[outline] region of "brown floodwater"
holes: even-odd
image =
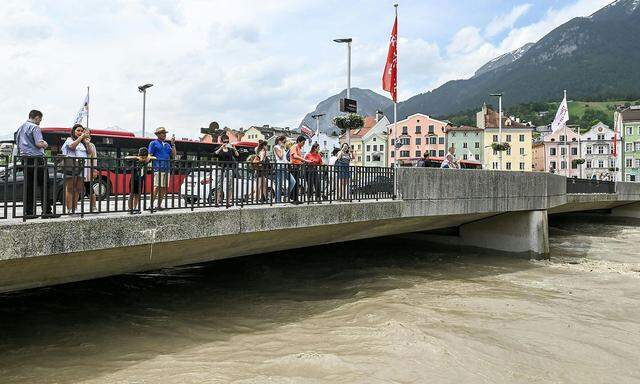
[[[552,220],[550,260],[536,261],[505,255],[437,248],[429,244],[392,237],[242,258],[149,273],[128,275],[9,294],[0,295],[0,383],[478,383],[640,383],[640,221],[582,216]]]

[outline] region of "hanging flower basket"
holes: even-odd
[[[618,172],[619,170],[619,168],[615,167],[611,167],[607,169],[611,172]]]
[[[497,143],[495,142],[491,144],[492,149],[499,152],[506,151],[510,149],[510,147],[509,143]]]
[[[579,158],[577,159],[573,159],[572,161],[572,165],[574,166],[581,165],[585,163],[585,159]]]
[[[354,129],[362,128],[364,125],[364,118],[357,114],[349,114],[335,117],[333,121],[335,125],[343,131]]]

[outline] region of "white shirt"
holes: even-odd
[[[276,145],[274,148],[274,156],[277,164],[284,164],[288,163],[286,156],[286,150],[280,145]],[[277,153],[276,149],[280,149],[282,152],[282,158],[279,158]]]
[[[328,165],[332,166],[335,165],[336,159],[337,161],[337,156],[331,156],[329,159]]]
[[[61,149],[62,155],[69,157],[84,158],[88,158],[88,154],[85,145],[81,142],[76,146],[75,150],[68,146],[75,141],[70,137],[66,139],[66,140]],[[91,171],[90,166],[90,162],[85,162],[83,172],[83,177],[90,178]]]

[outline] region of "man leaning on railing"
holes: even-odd
[[[26,196],[24,203],[24,210],[23,214],[25,218],[32,218],[36,217],[36,202],[34,198],[34,187],[38,188],[42,204],[42,218],[56,218],[61,216],[58,214],[53,214],[51,210],[51,205],[48,194],[46,191],[48,184],[48,175],[47,162],[45,158],[45,150],[49,145],[43,138],[39,125],[42,121],[43,113],[37,110],[31,110],[27,121],[19,127],[15,135],[17,154],[21,159],[24,172],[24,185]]]

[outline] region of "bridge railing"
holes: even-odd
[[[303,164],[299,165],[252,162],[226,162],[195,160],[148,160],[134,157],[87,159],[88,158],[52,157],[17,157],[0,159],[0,219],[19,218],[56,217],[60,215],[92,215],[119,212],[134,214],[169,209],[192,209],[207,207],[226,207],[276,204],[281,203],[304,204],[387,199],[394,198],[394,169],[383,167],[337,166]]]
[[[611,181],[597,180],[587,179],[567,178],[567,194],[612,194],[616,193],[616,189],[615,182]]]

